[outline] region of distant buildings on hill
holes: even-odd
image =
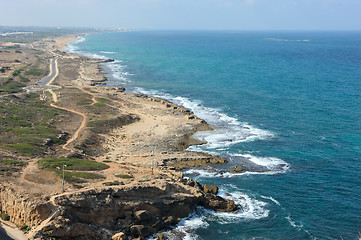
[[[6,32],[8,33],[4,33],[0,34],[1,37],[11,36],[22,35],[31,35],[34,33],[32,32]]]

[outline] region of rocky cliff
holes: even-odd
[[[47,198],[28,198],[9,187],[1,186],[0,191],[0,205],[2,213],[7,213],[13,222],[20,226],[28,226],[33,229],[27,236],[31,239],[49,239],[53,238],[70,239],[110,239],[115,235],[120,233],[125,239],[145,238],[168,226],[176,224],[185,217],[197,206],[202,206],[219,211],[234,211],[237,207],[232,201],[226,200],[208,191],[209,187],[202,186],[192,179],[156,179],[150,182],[141,182],[131,185],[85,189],[69,193],[64,193]]]

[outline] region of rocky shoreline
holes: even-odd
[[[218,187],[214,186],[201,185],[194,180],[183,178],[181,169],[227,163],[225,159],[203,153],[185,151],[190,145],[202,143],[191,137],[196,131],[212,130],[205,121],[196,117],[191,111],[163,99],[137,94],[125,93],[123,87],[99,87],[106,79],[99,64],[112,61],[92,59],[73,54],[62,52],[62,57],[59,61],[59,75],[54,83],[60,86],[58,106],[69,106],[84,113],[87,122],[106,121],[114,123],[114,116],[134,116],[134,120],[113,126],[105,131],[92,132],[91,128],[85,128],[76,141],[68,146],[73,150],[71,156],[78,156],[106,164],[110,167],[99,172],[104,180],[93,180],[87,183],[79,184],[67,184],[64,194],[51,183],[39,177],[39,173],[47,175],[38,165],[36,159],[32,160],[20,176],[25,182],[19,184],[16,179],[5,181],[0,188],[0,211],[10,216],[10,221],[22,228],[29,229],[26,235],[28,239],[108,239],[143,239],[176,224],[196,207],[200,206],[217,211],[242,211],[242,207],[237,205],[231,200],[227,200],[217,196]],[[69,100],[68,96],[85,96],[76,103]],[[65,129],[71,134],[71,128],[62,122],[59,127]],[[96,148],[102,149],[88,156],[86,152]],[[79,103],[87,101],[94,101],[84,108]],[[55,153],[68,154],[64,149],[59,148]],[[158,234],[157,239],[165,239],[164,235]],[[60,179],[54,178],[54,183],[59,184]],[[130,176],[119,181],[119,176]],[[98,119],[107,115],[109,119]],[[89,138],[94,142],[89,144]]]

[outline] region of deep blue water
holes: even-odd
[[[191,150],[205,151],[226,157],[231,161],[228,165],[219,167],[219,173],[196,170],[185,172],[188,176],[196,178],[202,183],[219,185],[223,196],[228,192],[228,197],[245,206],[245,211],[235,214],[219,214],[199,209],[173,231],[168,232],[168,236],[175,239],[175,235],[182,233],[191,239],[314,239],[355,239],[361,228],[361,32],[296,32],[154,31],[91,34],[72,46],[72,50],[85,54],[113,58],[118,61],[104,66],[111,71],[109,85],[121,85],[133,91],[164,97],[193,110],[199,116],[205,119],[215,128],[214,132],[199,133],[196,137],[208,140],[207,145],[191,147]],[[221,171],[240,164],[248,166],[246,174],[225,174]]]

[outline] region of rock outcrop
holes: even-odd
[[[31,197],[17,191],[9,186],[2,185],[0,188],[0,213],[6,214],[10,216],[10,221],[14,223],[19,226],[35,226],[47,218],[51,212],[51,203],[46,203],[46,199]]]
[[[244,171],[245,170],[244,167],[240,166],[236,166],[234,167],[233,167],[229,170],[230,172],[239,173]]]
[[[215,185],[202,185],[203,191],[206,193],[210,193],[216,195],[218,192],[218,187]]]
[[[181,219],[185,217],[197,206],[203,206],[218,211],[234,211],[237,207],[233,201],[224,199],[213,194],[214,189],[205,193],[202,186],[194,180],[179,179],[178,181],[173,179],[158,179],[151,182],[138,183],[134,185],[115,187],[105,187],[97,189],[88,189],[66,194],[61,194],[52,198],[52,200],[42,205],[40,204],[34,209],[39,209],[43,206],[48,206],[44,213],[36,215],[37,223],[45,218],[51,209],[57,208],[59,214],[56,218],[51,219],[34,234],[34,238],[45,239],[55,238],[68,239],[72,239],[80,237],[83,239],[118,239],[137,238],[144,239],[149,236],[168,226],[177,224]]]

